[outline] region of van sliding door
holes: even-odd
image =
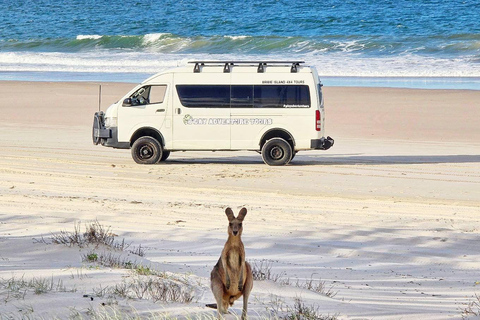
[[[173,98],[174,102],[173,119],[173,149],[178,150],[230,150],[230,74],[217,73],[213,74],[175,74],[175,85]]]

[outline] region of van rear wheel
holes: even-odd
[[[158,162],[162,158],[163,150],[162,145],[154,138],[149,136],[145,136],[138,139],[133,143],[131,153],[132,153],[132,157],[136,163],[141,164],[154,164]]]
[[[291,161],[293,153],[292,148],[289,143],[285,140],[281,138],[273,138],[267,141],[266,141],[262,148],[262,156],[263,160],[267,165],[274,166],[286,165]]]

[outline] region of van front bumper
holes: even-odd
[[[111,130],[106,128],[105,125],[104,113],[101,111],[95,113],[94,116],[92,132],[92,136],[93,144],[97,145],[102,142],[103,139],[108,139],[112,137],[111,132]]]
[[[92,132],[92,136],[93,144],[96,145],[100,144],[103,146],[117,148],[126,149],[130,148],[129,142],[121,143],[118,140],[117,127],[105,128],[105,117],[102,111],[95,113],[94,118]]]
[[[334,144],[334,139],[329,136],[325,137],[327,138],[323,137],[319,139],[312,139],[311,142],[311,149],[320,150],[326,150],[333,146]]]

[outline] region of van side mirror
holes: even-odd
[[[122,106],[124,107],[128,107],[132,106],[132,99],[130,98],[126,98],[123,102]]]

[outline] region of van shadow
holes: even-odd
[[[454,163],[480,163],[480,155],[415,155],[393,156],[374,156],[362,154],[336,154],[327,156],[317,155],[297,155],[288,166],[304,166],[327,165],[385,165],[408,164],[431,164]],[[191,164],[239,164],[252,165],[263,164],[262,156],[256,155],[250,156],[230,156],[232,157],[219,156],[192,158],[176,158],[170,159],[163,163],[167,165],[182,164],[190,163]]]
[[[292,165],[374,165],[410,164],[431,164],[454,163],[480,163],[480,155],[414,155],[392,156],[375,156],[360,154],[349,154],[345,155],[330,155],[327,157],[305,156],[292,160]]]

